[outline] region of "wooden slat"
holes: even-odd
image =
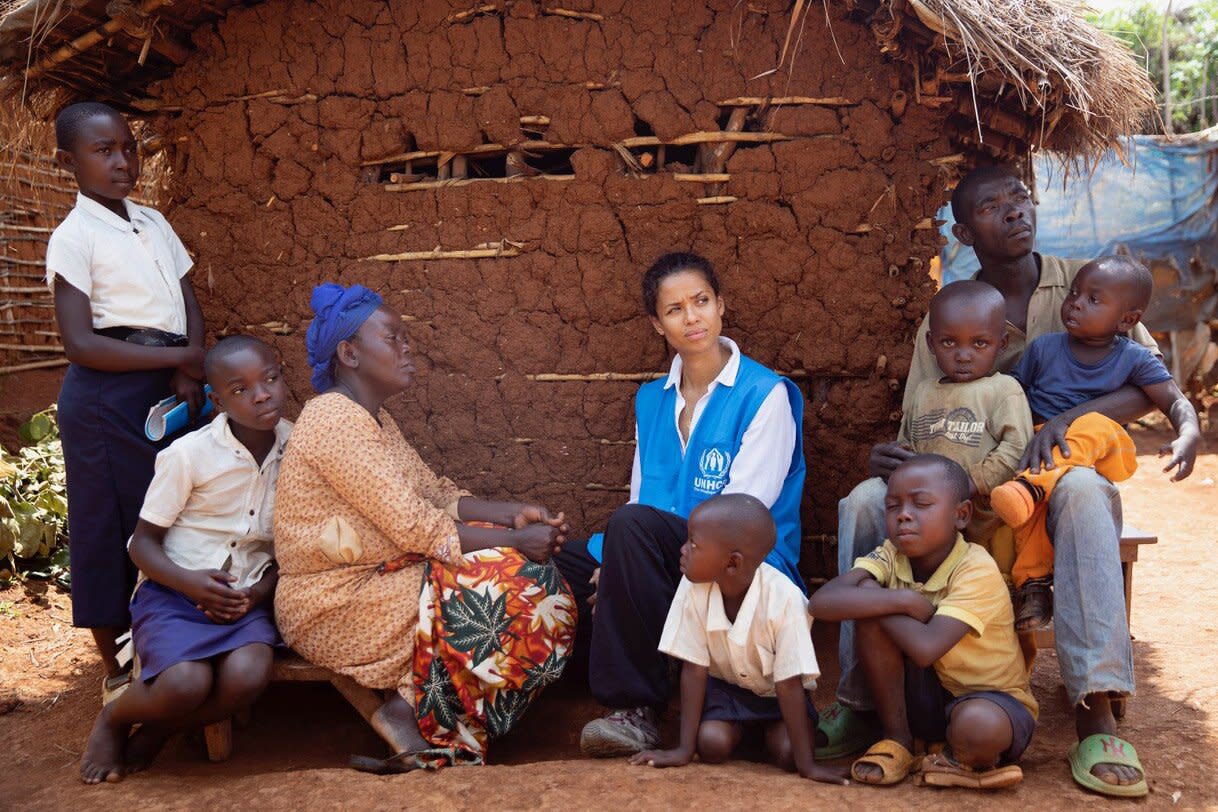
[[[1141,530],[1130,524],[1124,524],[1121,529],[1120,540],[1121,545],[1125,545],[1132,544],[1136,545],[1157,544],[1158,540],[1157,536],[1151,533]]]

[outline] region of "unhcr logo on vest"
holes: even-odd
[[[696,491],[708,494],[716,494],[725,486],[730,468],[732,459],[730,452],[712,447],[704,450],[699,459],[699,470],[701,475],[694,478],[693,485]]]

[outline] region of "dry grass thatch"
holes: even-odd
[[[1033,144],[1093,157],[1139,130],[1156,108],[1154,92],[1145,71],[1119,41],[1083,20],[1087,7],[1078,0],[907,0],[918,20],[941,36],[943,51],[959,65],[963,61],[975,95],[978,79],[988,72],[999,74],[1006,92],[1015,97],[1025,114],[1040,118],[1039,131],[1030,132]]]

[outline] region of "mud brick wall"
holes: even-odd
[[[420,367],[416,385],[389,408],[428,463],[480,495],[539,499],[569,512],[582,532],[595,530],[628,495],[635,381],[545,382],[537,374],[639,373],[666,370],[669,355],[642,312],[638,278],[664,250],[697,250],[710,258],[721,273],[728,311],[725,332],[761,363],[795,373],[807,400],[804,430],[809,469],[805,535],[834,533],[835,501],[862,477],[869,444],[895,435],[900,383],[908,369],[912,332],[933,288],[925,270],[939,243],[929,219],[944,201],[943,178],[931,160],[951,152],[943,115],[913,102],[912,79],[882,58],[868,29],[830,2],[831,27],[819,12],[808,16],[793,68],[750,80],[777,65],[789,18],[784,2],[568,2],[583,18],[546,13],[550,4],[517,2],[479,13],[446,2],[272,2],[230,13],[218,27],[195,32],[196,56],[152,92],[165,107],[156,123],[175,146],[170,219],[198,259],[194,279],[212,332],[249,330],[273,340],[288,362],[290,387],[299,404],[310,396],[304,345],[310,290],[320,280],[367,283],[408,316]],[[788,141],[741,145],[726,163],[728,203],[700,205],[704,184],[677,181],[672,165],[640,176],[628,172],[613,144],[645,133],[666,140],[723,127],[729,112],[721,100],[766,95],[844,98],[846,106],[788,106],[772,113],[764,129],[793,137]],[[487,143],[514,144],[537,139],[579,147],[569,159],[575,178],[388,191],[374,160],[409,150],[469,151]],[[388,262],[363,259],[377,254],[468,249],[505,240],[511,257]],[[810,541],[804,568],[822,571],[824,551]],[[521,117],[545,122],[522,132]]]

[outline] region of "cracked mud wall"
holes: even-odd
[[[951,152],[944,116],[912,102],[912,81],[881,57],[869,31],[834,4],[807,17],[793,70],[749,80],[776,65],[789,19],[784,2],[569,2],[569,8],[602,16],[600,20],[543,13],[542,4],[520,2],[462,17],[468,6],[439,2],[271,2],[232,11],[216,28],[196,31],[196,56],[153,91],[163,103],[182,107],[156,122],[177,146],[169,217],[196,257],[195,283],[211,332],[244,330],[274,341],[288,363],[290,388],[299,404],[310,396],[304,344],[311,287],[322,279],[370,285],[408,317],[419,370],[415,386],[389,408],[428,463],[481,496],[537,499],[569,512],[581,532],[593,532],[628,495],[634,382],[539,382],[529,375],[665,371],[669,354],[643,314],[638,281],[647,264],[666,250],[695,250],[709,257],[720,273],[727,305],[726,331],[750,356],[780,371],[795,371],[807,401],[804,431],[809,470],[804,533],[834,533],[836,500],[863,476],[870,444],[895,435],[900,382],[908,369],[913,331],[933,288],[925,270],[939,243],[927,222],[945,199],[942,176],[930,160]],[[726,163],[728,204],[697,205],[703,184],[680,182],[669,172],[629,175],[611,144],[647,132],[667,141],[691,132],[718,130],[726,119],[722,99],[771,95],[845,98],[850,106],[796,106],[773,111],[765,129],[794,137],[776,144],[742,144]],[[571,158],[575,178],[389,192],[362,163],[409,150],[465,151],[486,143],[513,144],[537,138],[580,147]],[[389,262],[362,260],[375,254],[470,248],[503,239],[522,244],[515,257]],[[825,572],[824,545],[805,544],[805,571]],[[521,116],[547,116],[548,125],[522,133]],[[891,102],[903,88],[911,103]]]

